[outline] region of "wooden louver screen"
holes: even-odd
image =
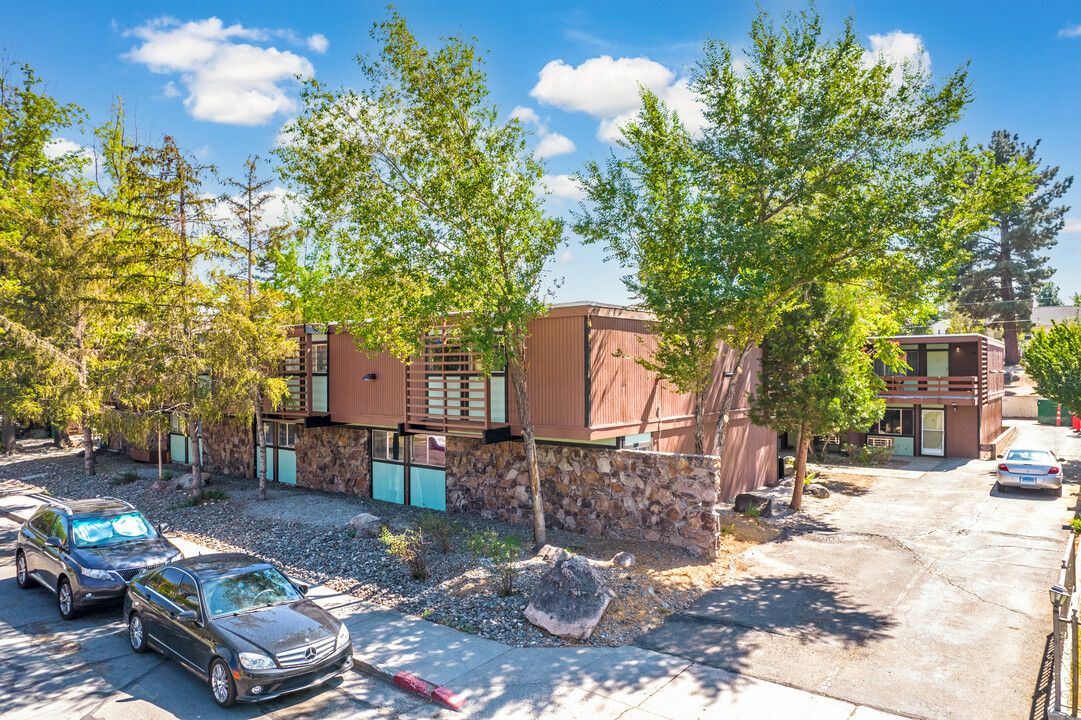
[[[452,434],[456,432],[476,433],[489,427],[490,412],[487,380],[481,369],[478,355],[465,350],[453,333],[453,324],[445,323],[425,336],[422,356],[413,360],[406,368],[405,408],[406,426],[411,430]]]
[[[309,360],[310,349],[307,336],[303,334],[295,336],[297,346],[296,351],[279,364],[279,376],[285,380],[289,391],[289,396],[277,410],[276,414],[287,416],[304,416],[309,415],[311,391],[310,383]]]

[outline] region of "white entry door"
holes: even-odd
[[[944,456],[945,433],[944,426],[945,411],[941,409],[921,409],[921,451],[922,455],[939,456]]]

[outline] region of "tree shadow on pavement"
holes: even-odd
[[[1052,673],[1054,661],[1053,640],[1053,635],[1048,635],[1044,647],[1040,667],[1033,692],[1030,712],[1028,720],[1045,720],[1047,705],[1052,686]]]
[[[708,593],[687,610],[673,615],[660,627],[637,639],[637,646],[671,654],[735,672],[746,671],[747,659],[765,640],[778,637],[800,645],[813,643],[847,649],[857,648],[889,636],[894,622],[888,615],[856,600],[839,584],[827,577],[818,574],[792,577],[756,577],[729,584]]]

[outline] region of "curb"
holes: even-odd
[[[431,683],[411,673],[392,667],[381,667],[368,662],[354,654],[353,659],[353,666],[354,670],[385,681],[403,689],[422,696],[431,701],[437,702],[457,711],[461,709],[466,702],[467,698],[454,692],[448,688]]]
[[[5,518],[20,525],[20,526],[27,520],[11,512],[0,508],[0,516]]]

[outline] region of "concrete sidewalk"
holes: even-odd
[[[801,720],[865,720],[899,718],[869,708],[635,647],[518,648],[484,639],[316,585],[311,588],[308,596],[348,625],[354,642],[354,665],[360,670],[404,671],[467,697],[460,712],[386,686],[386,691],[364,699],[374,705],[390,706],[401,718],[529,718],[653,720],[689,720],[721,717],[745,720],[797,717]],[[0,517],[20,523],[49,496],[22,493],[0,481]],[[171,538],[187,557],[214,551],[179,538]]]

